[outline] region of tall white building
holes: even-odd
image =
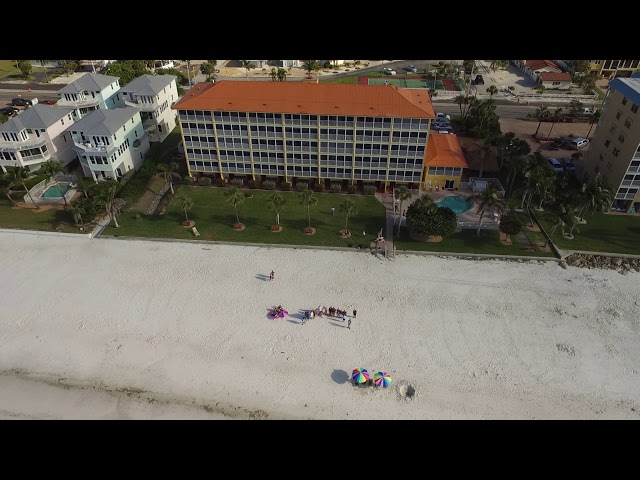
[[[150,142],[162,142],[171,132],[175,127],[177,114],[171,108],[178,99],[176,76],[172,75],[143,75],[136,78],[120,89],[126,105],[140,109],[144,129],[148,134]]]
[[[73,109],[40,104],[36,104],[11,119],[0,126],[0,167],[2,172],[6,172],[6,166],[20,166],[27,167],[32,171],[38,170],[43,162],[52,159],[60,160],[66,165],[74,159],[76,155],[73,149],[73,142],[68,134],[63,133],[69,126],[74,124]]]
[[[140,112],[137,108],[129,107],[124,107],[111,110],[102,109],[90,112],[67,129],[74,144],[74,149],[78,156],[85,176],[95,179],[118,179],[132,169],[137,169],[143,164],[144,156],[149,149],[149,141],[143,127]]]

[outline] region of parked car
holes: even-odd
[[[11,104],[13,106],[31,106],[32,104],[31,100],[25,99],[21,97],[17,97],[12,99]]]
[[[52,105],[51,106],[56,104],[56,102],[51,100],[42,100],[42,101],[38,103],[40,103],[48,105]]]
[[[453,128],[451,124],[447,122],[437,121],[433,121],[431,124],[431,129],[435,130],[442,129],[448,130],[452,130]]]
[[[569,141],[563,138],[556,138],[549,146],[550,149],[554,150],[558,150],[561,148],[567,148]]]
[[[10,106],[6,107],[5,107],[0,110],[1,113],[7,116],[13,116],[17,114],[20,110],[14,107]]]
[[[575,174],[576,170],[575,166],[571,158],[569,157],[564,157],[560,159],[563,166],[565,172],[569,174]]]
[[[571,149],[577,150],[585,147],[588,146],[589,140],[585,138],[580,137],[572,140],[569,145]]]
[[[416,67],[413,65],[409,65],[405,67],[406,70],[412,73],[417,73],[417,67]]]
[[[396,75],[396,71],[390,68],[384,67],[382,70],[383,74],[390,75]]]
[[[444,121],[449,122],[451,119],[450,115],[441,112],[437,112],[439,113],[436,113],[436,121]]]
[[[564,172],[564,169],[562,165],[558,159],[554,157],[551,157],[547,159],[555,172]]]
[[[478,74],[479,75],[476,75],[474,82],[475,85],[484,85],[484,80],[482,75]]]

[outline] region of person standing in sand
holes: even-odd
[[[352,320],[350,319],[348,319],[347,326],[349,330],[351,325]]]
[[[352,313],[353,313],[353,318],[356,318],[357,312],[357,311],[355,308]]]
[[[274,271],[272,271],[270,272],[269,281],[275,280],[274,279]]]

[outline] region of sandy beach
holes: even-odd
[[[639,332],[640,274],[558,267],[556,262],[514,262],[397,255],[393,262],[366,253],[186,243],[61,237],[0,231],[0,419],[639,419],[640,410],[640,351]],[[394,378],[391,388],[355,387],[349,379],[354,367],[387,371]],[[349,329],[341,319],[315,318],[302,325],[302,311],[322,305],[358,311]],[[291,316],[274,320],[266,314],[280,303]],[[275,281],[268,282],[269,271],[275,271]]]

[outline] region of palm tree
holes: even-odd
[[[15,200],[11,197],[12,189],[11,191],[11,186],[10,184],[8,185],[4,185],[1,187],[0,188],[2,189],[2,193],[7,196],[7,198],[11,201],[13,205],[17,205],[16,204]]]
[[[487,210],[491,209],[501,214],[506,210],[507,206],[505,201],[499,196],[499,192],[493,184],[489,184],[481,193],[475,196],[475,197],[479,202],[477,213],[480,214],[476,235],[479,236],[484,216]]]
[[[280,212],[281,212],[286,202],[283,196],[280,193],[274,192],[267,196],[268,207],[275,212],[276,216],[276,225],[280,226],[279,220],[280,216]]]
[[[555,232],[558,227],[562,227],[562,232],[564,236],[564,231],[565,221],[564,219],[567,212],[571,207],[563,203],[553,204],[551,211],[551,224],[552,226],[550,232],[545,241],[543,248],[547,248]]]
[[[116,197],[118,191],[121,185],[115,180],[110,180],[105,182],[101,185],[101,189],[98,195],[98,202],[103,205],[108,216],[113,221],[116,228],[120,228],[117,220],[117,215],[120,213],[124,206],[125,200]]]
[[[310,213],[310,208],[316,206],[318,202],[318,198],[314,194],[313,190],[308,189],[303,191],[299,194],[299,196],[302,205],[306,207],[308,214],[309,228],[311,228]]]
[[[587,184],[583,184],[580,191],[581,201],[581,208],[578,215],[579,223],[583,224],[587,223],[583,214],[589,212],[593,214],[597,211],[606,211],[611,205],[613,201],[615,193],[608,183],[606,177],[599,174]]]
[[[535,188],[539,198],[539,204],[536,208],[537,211],[544,211],[543,204],[550,198],[550,194],[553,190],[555,183],[555,174],[553,170],[547,169],[540,169],[537,173],[535,180]]]
[[[52,178],[61,193],[60,186],[55,176],[59,173],[67,173],[67,170],[64,165],[62,161],[50,159],[42,163],[38,171],[38,173],[46,176],[47,184]],[[62,194],[65,206],[69,204],[68,203],[64,194]]]
[[[31,201],[35,206],[36,209],[41,209],[38,205],[33,199],[30,192],[25,183],[25,182],[29,177],[33,176],[33,172],[31,172],[27,167],[15,166],[13,167],[6,167],[7,173],[6,171],[5,178],[10,181],[9,186],[14,185],[20,185],[26,190],[29,197]]]
[[[508,173],[506,182],[508,186],[507,189],[507,196],[511,195],[515,179],[520,171],[526,166],[526,162],[521,159],[531,153],[531,148],[525,140],[521,139],[515,139],[508,151],[507,156]]]
[[[345,214],[346,219],[345,224],[345,230],[348,230],[348,222],[350,217],[356,215],[358,212],[356,204],[353,199],[348,199],[343,203],[339,207],[341,213]]]
[[[96,184],[96,182],[91,179],[84,177],[79,179],[78,179],[76,183],[76,188],[84,194],[85,198],[88,198],[88,194],[89,190],[92,186]]]
[[[556,122],[560,120],[562,117],[562,113],[563,109],[561,107],[557,107],[550,115],[551,119],[552,119],[552,123],[547,139],[549,139],[551,135],[551,133]]]
[[[492,96],[498,93],[498,90],[496,86],[494,85],[490,85],[486,90],[488,94],[489,92],[490,98],[491,100],[492,98]]]
[[[589,119],[590,127],[588,132],[586,138],[589,138],[589,136],[592,130],[594,124],[598,123],[599,120],[603,112],[599,109],[594,112],[594,113],[590,115]]]
[[[534,113],[533,114],[529,114],[528,117],[537,119],[539,122],[538,126],[535,133],[534,132],[534,137],[538,138],[537,137],[542,121],[549,117],[550,113],[547,107],[543,105],[543,106],[538,107]]]
[[[248,74],[250,70],[256,68],[255,65],[248,60],[242,60],[242,65],[244,69],[245,67],[245,72],[246,78],[248,78]]]
[[[461,116],[463,119],[466,115],[467,111],[468,111],[466,107],[463,107],[464,104],[465,106],[469,104],[469,97],[466,95],[457,95],[454,99],[454,103],[458,104],[460,109]]]
[[[157,164],[157,170],[163,177],[166,182],[169,182],[171,194],[174,194],[173,182],[173,178],[174,172],[178,167],[178,163],[174,162],[171,162],[167,164]]]
[[[277,73],[277,75],[278,81],[282,82],[286,80],[287,75],[287,71],[283,68],[278,68]]]
[[[86,212],[79,203],[74,203],[66,206],[66,210],[72,215],[75,223],[79,226],[84,223],[83,220],[82,215],[86,214]]]
[[[311,75],[311,72],[317,70],[318,68],[318,62],[315,60],[305,60],[302,65],[302,67],[306,72],[307,70],[307,75]]]
[[[277,81],[278,77],[278,72],[276,68],[274,66],[271,70],[270,75],[272,79],[273,82]]]
[[[516,139],[515,137],[515,133],[509,132],[500,135],[496,140],[495,145],[499,154],[500,163],[499,166],[500,172],[504,165],[505,161],[505,157],[509,156],[511,152],[511,147],[513,146]]]
[[[40,63],[44,70],[45,78],[45,83],[49,83],[47,71],[47,60],[39,60]]]
[[[400,226],[400,216],[402,213],[402,208],[403,202],[408,200],[412,198],[412,194],[410,190],[404,185],[400,185],[395,191],[395,200],[399,201],[399,214],[398,227]],[[398,237],[400,233],[400,228],[398,229]]]
[[[240,224],[238,213],[238,208],[245,200],[245,194],[236,187],[232,186],[225,192],[226,202],[234,207],[238,224]]]
[[[185,221],[189,223],[188,212],[194,205],[192,198],[181,193],[178,199],[180,205],[185,215]]]
[[[577,225],[579,224],[579,220],[574,211],[572,207],[571,209],[567,209],[562,218],[563,222],[563,235],[565,238],[570,240],[574,238],[573,232],[576,230],[579,232]],[[564,233],[564,227],[567,226],[569,230],[567,233]]]

